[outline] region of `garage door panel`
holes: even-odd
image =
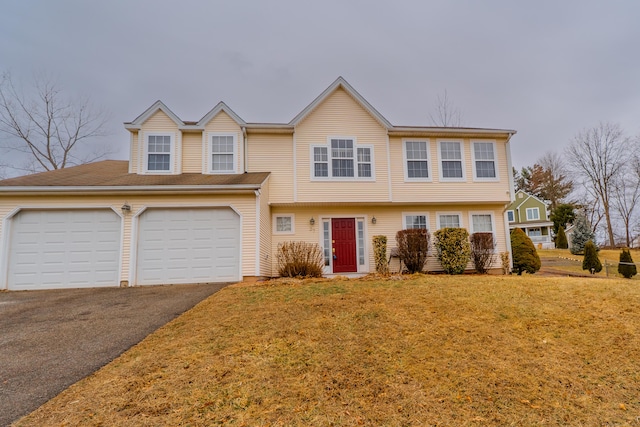
[[[147,284],[169,284],[230,281],[239,280],[240,239],[239,230],[239,216],[229,208],[196,208],[192,209],[150,209],[142,214],[139,220],[139,229],[137,265],[137,283],[142,285]]]
[[[9,248],[9,289],[41,289],[79,287],[118,286],[118,278],[121,237],[121,218],[110,209],[98,210],[53,210],[21,211],[12,218]]]

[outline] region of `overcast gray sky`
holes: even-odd
[[[437,96],[447,90],[449,99],[462,111],[465,126],[516,129],[519,133],[512,139],[512,156],[517,167],[531,164],[547,150],[562,150],[579,130],[606,121],[619,123],[630,136],[640,133],[640,1],[516,1],[512,0],[370,1],[284,1],[50,0],[0,0],[0,70],[10,70],[14,77],[29,78],[34,72],[48,71],[72,95],[88,94],[94,103],[111,111],[111,135],[106,141],[114,146],[114,158],[127,159],[128,136],[121,123],[132,120],[159,98],[183,120],[198,120],[222,99],[247,122],[288,122],[340,75],[345,79],[394,125],[429,125]]]

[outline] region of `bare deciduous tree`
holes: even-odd
[[[462,115],[459,109],[458,109],[450,102],[446,89],[442,95],[438,95],[436,103],[434,107],[434,112],[429,115],[431,121],[433,125],[443,127],[462,127]]]
[[[584,130],[575,136],[567,151],[568,162],[573,168],[577,176],[581,177],[586,189],[600,202],[606,224],[607,233],[610,246],[615,246],[615,239],[612,222],[611,202],[614,197],[614,182],[622,172],[630,153],[630,141],[624,134],[619,125],[608,123],[600,123],[598,126]]]
[[[632,235],[634,215],[637,207],[640,201],[640,158],[636,155],[638,147],[636,145],[630,160],[627,164],[625,170],[613,181],[613,188],[614,196],[613,201],[614,207],[618,214],[624,226],[624,235],[626,246],[631,247],[633,236]]]
[[[108,147],[88,147],[92,139],[106,135],[104,131],[107,118],[104,113],[93,108],[87,99],[73,101],[65,97],[54,81],[45,77],[35,77],[33,88],[26,94],[17,86],[9,73],[4,73],[0,79],[0,133],[5,135],[0,148],[16,153],[21,160],[25,162],[24,166],[10,166],[14,169],[29,172],[59,169],[72,165],[87,163],[105,157],[109,152]]]

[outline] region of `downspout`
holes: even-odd
[[[244,151],[243,149],[244,165],[244,173],[248,172],[247,162],[248,156],[247,150],[248,146],[247,134],[246,127],[242,126],[243,139],[243,143]]]
[[[511,271],[513,268],[513,254],[511,244],[509,224],[506,210],[509,205],[515,200],[515,189],[513,174],[513,169],[511,156],[511,152],[509,144],[510,140],[514,133],[513,132],[509,132],[505,145],[507,156],[508,173],[509,181],[509,196],[510,202],[505,206],[503,215],[505,223],[506,243],[507,249],[509,254]],[[517,206],[518,221],[520,215],[519,208]]]

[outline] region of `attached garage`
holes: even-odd
[[[21,210],[10,219],[10,233],[8,249],[8,290],[104,287],[119,285],[119,269],[122,220],[112,209],[86,209],[64,210]]]
[[[149,208],[140,214],[138,220],[138,233],[136,263],[136,285],[145,285],[203,283],[241,281],[240,264],[240,216],[230,208]]]

